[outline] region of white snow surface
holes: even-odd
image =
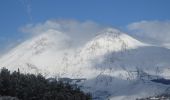
[[[94,38],[83,45],[75,47],[76,46],[72,47],[72,40],[68,36],[61,32],[54,30],[49,30],[22,43],[16,47],[6,54],[0,57],[0,68],[5,67],[13,71],[19,68],[21,72],[26,73],[35,73],[33,74],[41,73],[47,77],[55,77],[59,78],[66,77],[73,79],[85,78],[88,79],[82,82],[78,83],[81,87],[83,91],[92,93],[94,100],[134,100],[137,98],[147,97],[166,92],[168,85],[157,83],[150,81],[153,77],[162,77],[170,80],[170,49],[162,47],[154,46],[149,44],[143,43],[135,39],[127,34],[113,28],[109,28],[104,30],[97,34]],[[150,77],[145,77],[145,74],[147,75]]]

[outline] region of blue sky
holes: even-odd
[[[145,20],[149,21],[156,20],[161,21],[165,21],[170,19],[170,0],[1,0],[0,3],[0,43],[1,43],[0,47],[1,49],[5,47],[5,45],[12,41],[15,42],[21,39],[25,36],[19,30],[19,28],[23,26],[31,23],[35,24],[38,23],[43,22],[50,19],[74,19],[79,21],[83,21],[90,20],[99,23],[99,24],[110,25],[114,27],[124,27],[131,23],[140,21]]]

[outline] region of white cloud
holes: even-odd
[[[77,44],[77,43],[79,44],[83,43],[87,41],[96,35],[96,33],[100,31],[104,28],[106,27],[104,26],[103,26],[92,21],[87,21],[81,22],[74,20],[47,20],[47,21],[43,23],[33,24],[29,24],[19,29],[24,33],[28,33],[32,35],[35,35],[43,33],[49,30],[52,30],[59,31],[66,35]]]
[[[139,21],[141,22],[136,22],[128,25],[127,28],[128,26],[128,31],[129,29],[131,33],[132,32],[134,36],[143,40],[146,42],[147,42],[159,45],[162,44],[160,45],[165,44],[169,44],[170,42],[170,21]]]

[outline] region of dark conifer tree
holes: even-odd
[[[91,100],[91,95],[89,94],[83,93],[78,86],[74,85],[75,86],[68,84],[70,83],[63,83],[62,81],[58,81],[55,79],[51,80],[53,81],[49,81],[49,80],[44,78],[41,74],[36,75],[32,74],[24,74],[20,73],[19,68],[17,72],[15,71],[11,73],[10,72],[8,69],[3,68],[0,72],[0,95],[3,96],[7,96],[16,97],[20,99],[21,100]]]

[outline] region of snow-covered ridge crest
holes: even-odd
[[[83,49],[82,54],[95,54],[96,56],[99,55],[103,55],[109,52],[119,52],[131,49],[135,49],[139,47],[146,46],[148,46],[148,44],[143,43],[131,37],[125,33],[122,32],[116,29],[110,28],[108,28],[98,33],[97,36],[90,41],[85,45]]]

